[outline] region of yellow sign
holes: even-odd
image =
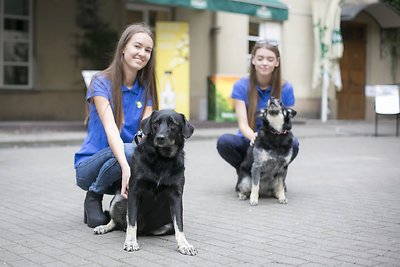
[[[159,97],[160,109],[173,109],[185,115],[188,120],[190,113],[190,108],[189,104],[190,100],[189,93],[190,93],[189,84],[189,30],[188,23],[182,22],[156,22],[156,73],[158,82],[157,86]]]

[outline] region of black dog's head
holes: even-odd
[[[298,113],[294,109],[285,107],[281,101],[271,96],[269,100],[265,109],[262,109],[257,112],[257,117],[262,118],[264,126],[268,128],[272,128],[273,131],[277,133],[282,133],[291,130],[292,126],[292,122],[291,119]]]
[[[178,150],[183,148],[184,140],[192,136],[194,128],[186,119],[184,115],[171,110],[161,110],[159,111],[155,111],[147,118],[141,122],[141,127],[143,132],[146,136],[146,142],[152,144],[162,156],[170,158],[175,156],[175,155]]]

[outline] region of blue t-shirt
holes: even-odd
[[[106,134],[102,123],[93,101],[92,102],[94,96],[101,96],[106,98],[112,104],[112,99],[111,82],[105,75],[96,75],[93,79],[87,92],[86,100],[89,102],[89,121],[87,129],[87,135],[79,151],[75,154],[74,165],[76,167],[83,161],[102,149],[109,146]],[[124,143],[132,143],[134,136],[138,130],[144,105],[145,97],[145,89],[140,86],[139,81],[136,79],[132,88],[130,89],[123,85],[121,86],[122,94],[122,105],[124,116],[124,123],[123,123],[120,135]],[[152,106],[151,98],[146,104],[146,106]]]
[[[250,86],[250,82],[249,77],[243,77],[234,84],[231,96],[234,99],[241,100],[245,102],[247,110],[249,106],[249,99],[248,94]],[[286,81],[282,86],[281,99],[280,99],[285,106],[289,107],[294,106],[295,101],[293,87],[290,83]],[[256,85],[258,92],[258,99],[257,110],[265,108],[268,101],[270,97],[271,86],[266,89],[267,90],[263,90],[257,85]],[[256,128],[257,130],[261,127],[262,123],[262,119],[256,119]],[[239,130],[238,134],[242,136],[241,132]]]

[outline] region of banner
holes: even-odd
[[[173,109],[180,113],[183,113],[189,120],[190,112],[189,64],[189,30],[188,23],[184,22],[156,22],[156,41],[155,45],[156,51],[156,65],[157,85],[160,109]]]
[[[208,82],[208,120],[211,120],[219,122],[230,121],[237,121],[236,115],[234,110],[233,101],[231,98],[231,94],[233,86],[236,81],[240,79],[240,76],[229,75],[225,75],[217,74],[209,77]]]

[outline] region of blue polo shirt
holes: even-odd
[[[74,165],[76,167],[83,161],[102,149],[109,146],[106,134],[98,113],[92,99],[95,96],[101,96],[107,98],[111,104],[112,102],[111,82],[105,75],[96,75],[93,79],[87,92],[86,100],[89,102],[89,113],[90,115],[87,130],[87,135],[79,151],[75,154]],[[122,92],[122,104],[124,116],[124,123],[122,127],[120,136],[124,143],[131,143],[138,129],[144,105],[145,97],[145,91],[136,79],[132,88],[128,88],[123,84],[121,88]],[[146,104],[147,107],[152,105],[151,98]]]
[[[249,99],[248,94],[250,86],[250,82],[249,77],[243,77],[234,84],[231,96],[234,99],[241,100],[245,102],[247,110],[249,106]],[[281,99],[280,99],[285,106],[290,107],[294,106],[295,101],[293,88],[292,84],[286,81],[282,86]],[[258,99],[257,110],[262,109],[260,108],[265,108],[268,101],[270,97],[271,86],[266,89],[267,90],[263,90],[257,85],[256,85],[258,92]],[[257,130],[261,127],[262,123],[262,119],[256,119],[256,128]],[[239,135],[242,135],[239,130]]]

